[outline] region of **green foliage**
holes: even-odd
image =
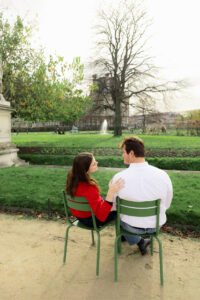
[[[32,48],[31,50],[29,39],[31,31],[31,26],[24,26],[21,18],[18,16],[14,23],[15,24],[11,24],[4,18],[2,13],[0,13],[0,37],[1,35],[0,44],[0,60],[1,58],[4,73],[3,76],[3,92],[6,99],[11,102],[13,108],[16,108],[18,104],[18,94],[20,94],[23,89],[27,93],[30,76],[29,70],[33,61],[32,56]]]
[[[33,146],[34,147],[28,147],[20,146],[18,145],[21,154],[27,154],[32,153],[43,154],[64,155],[73,155],[77,153],[83,152],[91,152],[95,155],[102,156],[120,156],[121,158],[121,149],[119,148],[107,148],[103,147],[99,148],[83,147],[64,147],[52,146],[46,145],[37,147]],[[186,157],[184,158],[191,157],[196,157],[200,156],[200,150],[194,149],[167,149],[169,148],[163,149],[159,149],[154,148],[146,150],[146,157],[152,157],[156,158],[160,157],[168,157],[166,158],[173,157],[182,157],[180,158]]]
[[[182,158],[178,157],[165,157],[161,158],[147,158],[147,161],[151,164],[162,169],[171,170],[187,170],[200,171],[200,157],[190,158],[192,157],[186,157]]]
[[[199,109],[188,112],[186,116],[185,117],[186,120],[200,121],[200,109],[198,110]]]
[[[78,57],[73,60],[72,64],[67,64],[62,56],[51,56],[46,60],[42,49],[33,49],[31,45],[31,40],[33,29],[32,25],[25,25],[21,18],[17,17],[13,24],[4,18],[2,12],[0,15],[0,56],[3,66],[3,93],[6,100],[10,101],[15,111],[14,116],[33,121],[38,120],[57,120],[69,123],[75,122],[88,108],[90,104],[90,99],[84,95],[83,91],[78,87],[83,79],[83,65]],[[69,76],[71,76],[71,80],[68,80]]]
[[[119,146],[122,139],[109,134],[107,135],[81,133],[75,134],[56,135],[52,133],[39,133],[21,134],[21,133],[12,137],[12,141],[19,147],[26,146],[26,147],[20,156],[34,164],[49,164],[70,165],[75,154],[85,151],[93,152],[99,161],[101,166],[123,167],[123,162],[121,156],[121,150]],[[151,136],[141,135],[141,138],[145,141],[147,158],[150,163],[163,169],[192,170],[200,170],[200,139],[196,137],[157,136]]]
[[[147,158],[146,160],[151,164],[159,168],[167,170],[187,170],[200,171],[200,157],[193,158],[189,157],[186,158],[166,157],[164,158]],[[72,165],[73,157],[79,152],[74,152],[74,155],[65,155],[59,154],[61,155],[35,154],[18,154],[21,158],[33,164],[43,165],[68,165],[66,166]],[[109,167],[124,168],[123,160],[118,156],[99,156],[95,155],[100,167]]]

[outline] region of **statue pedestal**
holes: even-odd
[[[6,101],[5,100],[1,94],[2,98],[0,100],[0,167],[19,166],[29,164],[18,158],[17,153],[19,150],[14,146],[16,145],[11,144],[11,113],[12,109],[10,107],[10,103]]]

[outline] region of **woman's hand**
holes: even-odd
[[[109,188],[106,198],[107,201],[113,202],[115,194],[121,189],[123,188],[125,183],[123,179],[120,178],[114,182],[110,182],[109,184]]]
[[[125,183],[123,179],[119,178],[118,180],[114,182],[110,182],[109,187],[109,191],[114,193],[114,194],[118,192],[118,191],[124,187],[124,183]]]

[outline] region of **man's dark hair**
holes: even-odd
[[[121,148],[125,147],[126,152],[129,154],[131,150],[133,151],[135,156],[138,157],[144,157],[145,155],[144,143],[143,142],[140,138],[136,137],[132,137],[130,138],[125,138],[121,145]]]

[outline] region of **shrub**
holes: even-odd
[[[184,158],[176,157],[156,157],[154,158],[150,157],[145,159],[151,164],[162,169],[171,170],[169,169],[178,170],[187,170],[200,171],[200,157],[194,157],[196,158],[188,157]],[[75,153],[72,155],[53,155],[31,154],[20,154],[20,157],[25,160],[30,162],[31,164],[48,165],[59,165],[68,166],[72,165],[72,163]],[[104,167],[108,167],[125,168],[122,158],[118,156],[95,156],[99,163],[99,166]]]

